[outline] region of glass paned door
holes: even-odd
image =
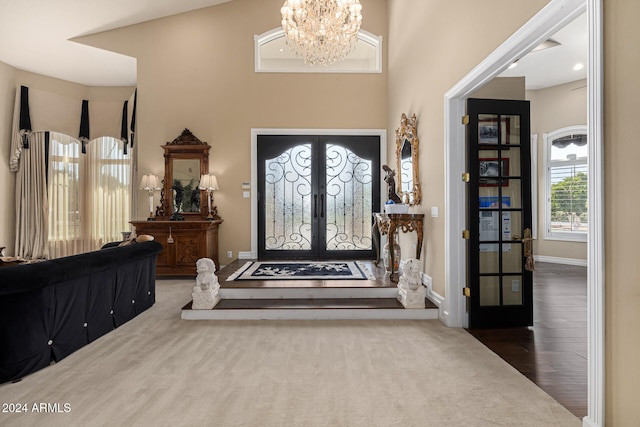
[[[530,145],[529,102],[523,101],[468,99],[467,106],[469,121],[467,132],[467,169],[469,173],[467,216],[469,235],[467,247],[467,285],[470,289],[469,312],[469,327],[488,327],[526,326],[532,324],[532,274],[527,269],[527,257],[532,256],[530,239],[531,221]]]
[[[258,226],[259,242],[259,258],[264,259],[283,258],[296,259],[365,258],[374,257],[371,234],[372,213],[379,208],[379,137],[351,136],[260,135],[258,139],[258,174],[263,179],[259,187],[259,222]]]

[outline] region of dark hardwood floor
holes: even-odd
[[[480,329],[468,330],[472,335],[544,390],[574,414],[582,419],[587,413],[587,268],[547,263],[537,263],[534,275],[534,326],[527,328],[489,329]]]

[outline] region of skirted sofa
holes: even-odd
[[[17,379],[47,366],[53,361],[57,362],[83,346],[118,327],[152,306],[155,302],[155,279],[156,259],[162,248],[158,242],[151,241],[123,246],[106,245],[101,250],[39,262],[0,268],[0,383]]]

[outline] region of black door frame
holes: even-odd
[[[362,131],[364,132],[332,133],[259,133],[255,133],[255,150],[252,146],[254,164],[251,173],[260,181],[256,186],[255,204],[256,208],[255,223],[256,235],[252,230],[254,251],[260,259],[284,258],[289,259],[358,259],[375,258],[375,248],[372,241],[372,250],[327,250],[325,221],[329,194],[325,187],[327,166],[326,149],[329,144],[344,142],[353,153],[362,158],[371,158],[373,162],[372,178],[373,188],[372,212],[378,212],[381,207],[381,187],[382,177],[379,169],[385,160],[386,141],[382,132]],[[312,214],[311,218],[312,238],[310,251],[296,250],[267,252],[260,241],[264,238],[264,206],[260,201],[260,192],[264,187],[264,166],[260,160],[260,152],[267,157],[274,157],[284,150],[299,144],[311,143],[312,155],[316,160],[310,178],[312,182],[311,203]],[[377,147],[371,152],[371,145],[375,141]],[[272,150],[269,143],[279,146]],[[251,179],[255,184],[257,179]],[[258,144],[262,139],[262,145]]]
[[[504,272],[502,265],[502,245],[507,243],[502,242],[502,233],[499,233],[498,249],[499,259],[498,277],[499,281],[499,296],[500,304],[495,306],[481,306],[480,301],[480,277],[485,276],[495,277],[495,274],[481,274],[480,259],[479,217],[480,209],[479,202],[480,172],[479,167],[480,147],[478,143],[478,114],[484,114],[527,117],[520,120],[520,145],[511,142],[507,145],[496,143],[495,150],[501,153],[508,150],[520,149],[520,175],[515,177],[508,174],[510,180],[520,182],[521,204],[519,208],[504,208],[500,202],[496,211],[498,218],[502,218],[503,212],[521,213],[522,230],[513,230],[513,236],[523,236],[523,230],[532,228],[530,123],[530,105],[528,101],[519,101],[480,99],[467,99],[467,113],[469,117],[469,123],[467,127],[467,170],[470,176],[467,191],[468,196],[467,207],[469,238],[467,244],[467,285],[470,289],[469,308],[469,328],[529,326],[533,324],[533,295],[532,290],[533,280],[532,273],[525,269],[524,252],[524,242],[509,241],[508,245],[519,245],[523,256],[521,265],[522,289],[522,305],[503,305],[502,298],[503,294],[504,278],[515,277],[514,272]],[[502,197],[502,179],[498,178],[498,195]],[[493,144],[486,147],[493,149]]]

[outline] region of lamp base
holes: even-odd
[[[149,214],[149,218],[148,216],[147,221],[155,221],[156,219],[153,213],[153,212],[152,210]]]

